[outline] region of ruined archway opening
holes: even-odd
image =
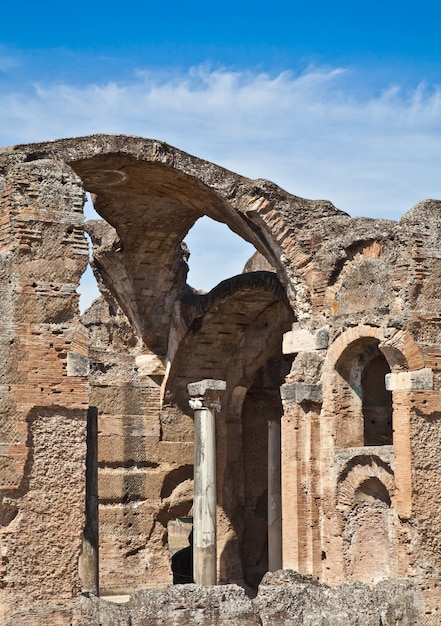
[[[84,235],[88,243],[89,257],[89,261],[85,271],[84,272],[81,277],[77,291],[79,295],[79,309],[81,315],[90,307],[93,301],[97,299],[101,295],[96,278],[93,272],[91,264],[93,256],[93,245],[92,240],[89,234],[85,231]],[[90,193],[86,191],[86,202],[83,208],[85,220],[102,219],[94,209],[92,197]]]
[[[280,387],[291,367],[292,358],[281,354],[282,335],[290,328],[293,315],[275,275],[268,272],[253,272],[224,282],[206,296],[206,309],[201,311],[178,346],[167,382],[161,413],[161,441],[193,442],[193,423],[189,403],[188,384],[208,379],[226,382],[226,391],[221,400],[222,410],[216,417],[217,526],[218,582],[223,583],[244,582],[243,553],[248,571],[246,581],[248,586],[256,588],[268,567],[267,527],[268,523],[268,421],[280,422],[282,411]],[[247,392],[245,428],[242,416],[243,400]],[[253,539],[253,532],[258,538],[259,547]],[[245,548],[241,543],[246,531]],[[249,445],[254,440],[256,444],[255,449]],[[260,398],[264,405],[256,406]]]
[[[146,369],[164,355],[163,348],[167,346],[168,314],[173,313],[182,293],[182,259],[176,252],[188,227],[182,227],[182,207],[177,208],[169,197],[161,199],[161,207],[146,208],[122,195],[115,198],[124,214],[108,222],[106,199],[104,191],[97,208],[106,218],[87,225],[95,248],[94,267],[103,296],[82,318],[91,333],[91,400],[99,409],[100,446],[99,465],[100,531],[100,571],[103,594],[108,595],[129,593],[152,583],[166,584],[170,577],[170,562],[167,530],[169,521],[191,514],[191,507],[184,477],[170,494],[162,489],[165,454],[175,454],[173,466],[185,457],[186,468],[191,460],[188,455],[192,437],[186,413],[181,411],[175,420],[159,408],[158,382],[163,372]],[[234,278],[231,286],[223,286],[216,295],[221,301],[236,289],[243,300],[232,304],[232,319],[237,321],[236,334],[232,332],[231,351],[235,351],[244,331],[243,316],[252,324],[256,314],[255,307],[270,307],[275,295],[285,301],[279,293],[284,288],[274,285],[277,276],[254,276],[247,274],[241,289]],[[214,269],[222,267],[223,275],[218,275],[202,260],[213,284],[193,284],[206,290],[224,278],[240,274],[255,249],[223,223],[206,218],[202,221],[208,222],[231,238],[242,250],[239,262],[223,234],[209,237],[209,251],[213,251],[213,241],[225,249],[215,258]],[[161,337],[161,346],[147,340],[151,328]],[[267,492],[264,487],[257,511],[267,507]],[[289,314],[275,317],[282,333]],[[251,287],[258,289],[255,301],[249,302],[248,293]],[[143,341],[142,368],[138,369],[137,355]],[[252,583],[256,586],[267,569],[266,565]],[[161,329],[155,323],[158,310],[161,316]],[[264,323],[260,335],[264,337],[269,323]],[[205,365],[197,362],[198,376]],[[194,261],[199,252],[191,245]],[[160,276],[163,267],[167,271],[164,281]],[[223,334],[222,351],[228,342]],[[215,372],[206,376],[225,377]],[[161,215],[162,203],[167,216]],[[252,267],[250,271],[269,269]],[[175,226],[183,229],[175,233]],[[222,296],[222,289],[229,291]]]
[[[197,220],[186,236],[184,242],[189,250],[187,283],[196,289],[208,292],[223,280],[242,273],[244,267],[248,260],[256,251],[253,245],[235,233],[224,223],[216,221],[205,215]]]

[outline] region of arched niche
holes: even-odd
[[[392,412],[392,393],[386,389],[385,380],[386,375],[390,372],[390,367],[386,359],[382,353],[377,353],[365,366],[361,373],[362,412],[363,416],[364,436],[363,446],[392,445],[393,441]]]
[[[383,579],[404,575],[408,564],[406,551],[405,532],[395,511],[395,495],[396,487],[391,466],[381,460],[377,455],[365,455],[354,456],[339,475],[337,493],[337,507],[342,517],[343,559],[344,575],[346,579],[360,580],[370,584],[376,583]]]
[[[379,340],[374,337],[362,337],[349,345],[341,355],[336,365],[335,371],[336,375],[335,385],[339,390],[338,402],[340,406],[340,410],[336,416],[336,446],[341,447],[354,447],[392,445],[392,393],[386,389],[385,377],[391,370],[385,357],[379,349]]]
[[[339,390],[339,402],[341,410],[336,417],[336,443],[338,447],[355,447],[392,445],[392,393],[386,389],[385,377],[390,371],[389,364],[379,348],[379,340],[373,337],[363,337],[347,347],[340,357],[336,365],[336,385]]]
[[[394,433],[404,419],[401,411],[397,422],[393,424],[393,412],[394,394],[386,389],[385,377],[388,373],[401,372],[423,368],[424,362],[420,350],[408,332],[391,328],[382,328],[359,324],[344,331],[330,346],[323,366],[324,412],[329,418],[327,422],[335,439],[335,448],[341,448],[389,445],[396,444]]]
[[[392,516],[389,503],[390,497],[384,485],[378,479],[370,478],[354,493],[354,505],[346,519],[345,532],[347,543],[345,554],[345,559],[347,563],[347,578],[363,581],[369,583],[376,583],[383,579],[397,576],[396,553],[397,549],[396,540],[396,534],[393,530]],[[366,491],[370,491],[369,495]]]

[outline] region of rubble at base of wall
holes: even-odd
[[[194,585],[179,585],[163,589],[136,591],[127,604],[117,604],[93,597],[83,598],[68,609],[59,609],[47,607],[43,610],[22,612],[8,619],[5,626],[68,626],[187,626],[234,626],[249,625],[272,626],[388,626],[423,626],[440,622],[427,621],[428,616],[421,616],[421,594],[418,584],[408,579],[384,580],[371,589],[367,584],[355,581],[345,583],[337,587],[329,587],[308,576],[302,576],[288,569],[265,575],[255,599],[250,599],[242,588],[236,585],[205,587]]]

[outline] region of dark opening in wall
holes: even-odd
[[[377,445],[392,445],[392,393],[385,388],[385,375],[391,372],[386,359],[382,354],[377,354],[366,366],[363,371],[361,376],[362,396],[362,406],[364,422],[364,445],[368,446]]]

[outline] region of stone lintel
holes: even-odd
[[[423,369],[404,372],[390,373],[385,375],[385,386],[388,391],[409,390],[429,390],[433,389],[433,373],[431,368],[421,368]]]
[[[203,397],[206,395],[211,397],[214,396],[220,396],[226,388],[226,382],[222,380],[210,379],[205,379],[200,381],[188,384],[187,387],[188,392],[191,397]]]
[[[299,323],[294,323],[291,330],[284,334],[282,344],[282,350],[283,354],[295,354],[300,352],[320,350],[326,349],[328,347],[329,337],[328,327],[323,327],[314,333],[300,327]]]
[[[322,390],[322,385],[318,383],[313,384],[309,383],[296,382],[298,383],[285,384],[281,386],[280,390],[282,402],[288,404],[296,403],[299,404],[303,402],[321,403],[323,399]]]

